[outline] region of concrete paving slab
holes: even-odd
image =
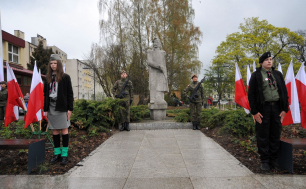
[[[250,177],[233,177],[215,178],[211,178],[195,177],[191,177],[191,181],[194,187],[194,189],[221,189],[225,188],[230,189],[264,189],[265,187],[259,182],[253,178],[249,176]]]
[[[189,178],[129,178],[124,188],[125,189],[193,189],[192,183],[191,182]]]
[[[258,174],[253,176],[253,178],[254,178],[267,188],[276,189],[286,189],[290,188],[299,189],[305,189],[306,187],[306,176],[291,175],[285,176],[287,175],[266,175]]]
[[[73,177],[69,179],[69,188],[72,189],[93,189],[97,188],[110,189],[118,189],[123,188],[126,182],[126,179],[124,178],[113,178],[87,177],[83,177],[79,178],[77,177]]]

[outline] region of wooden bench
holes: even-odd
[[[293,139],[282,138],[280,142],[280,150],[278,160],[279,165],[284,169],[291,173],[293,173],[293,149],[302,149],[306,150],[306,138],[291,138]]]
[[[45,161],[45,140],[47,139],[0,139],[0,149],[28,149],[28,169],[27,173],[29,174],[33,168],[34,168],[41,163]]]

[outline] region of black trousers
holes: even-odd
[[[262,163],[268,163],[272,160],[273,161],[277,159],[279,151],[280,143],[280,138],[282,130],[282,125],[280,120],[280,116],[279,116],[281,112],[280,108],[279,103],[275,103],[274,105],[270,105],[266,104],[264,109],[260,112],[263,116],[261,124],[257,122],[256,123],[256,127],[255,127],[257,142],[258,151]]]

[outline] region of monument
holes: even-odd
[[[147,52],[147,58],[149,69],[149,80],[150,100],[149,107],[150,111],[150,115],[151,119],[156,120],[162,120],[166,118],[166,115],[167,103],[164,99],[164,93],[169,91],[168,87],[167,70],[166,65],[166,61],[165,57],[166,55],[165,51],[161,50],[160,47],[160,42],[158,38],[154,38],[153,41],[153,49],[149,49]]]

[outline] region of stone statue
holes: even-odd
[[[153,41],[153,49],[148,50],[147,53],[147,60],[149,68],[149,80],[150,100],[150,104],[149,104],[151,112],[151,119],[157,120],[161,120],[165,118],[166,116],[167,103],[164,99],[164,93],[169,91],[168,86],[167,72],[165,55],[166,55],[165,51],[161,50],[160,47],[160,42],[158,38],[154,38]]]

